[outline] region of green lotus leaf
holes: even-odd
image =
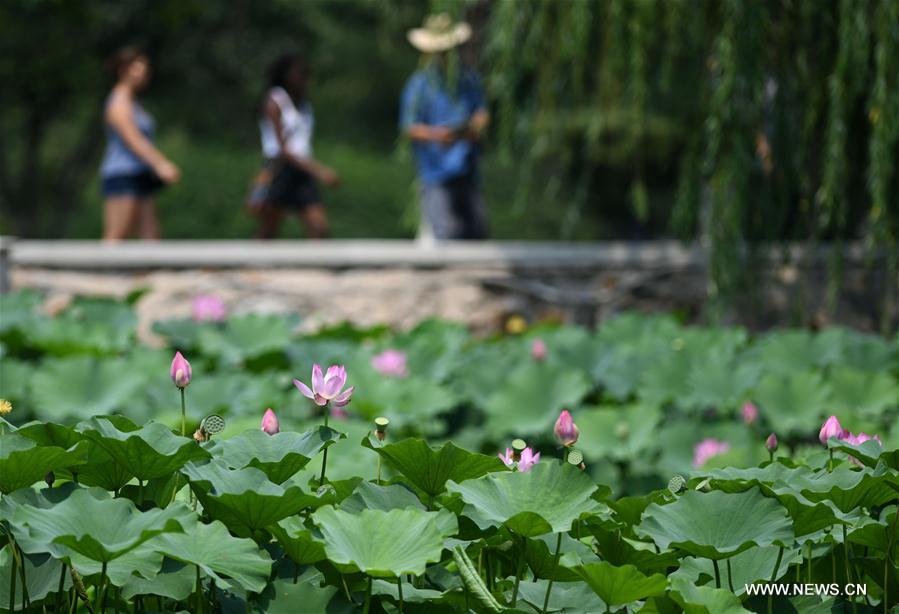
[[[356,387],[352,407],[353,413],[367,420],[371,420],[382,415],[390,419],[392,429],[399,429],[412,424],[427,432],[429,425],[444,428],[436,416],[452,409],[458,401],[452,390],[436,381],[414,376],[403,378],[385,377],[366,364],[351,369],[348,384]]]
[[[570,582],[579,580],[578,576],[570,569],[576,566],[600,560],[589,546],[571,537],[566,533],[562,533],[560,545],[560,557],[557,566],[555,559],[555,549],[558,536],[552,533],[548,533],[537,537],[525,539],[525,554],[528,568],[539,578],[552,578],[560,582]]]
[[[702,360],[698,361],[692,366],[688,379],[689,393],[681,403],[698,408],[712,407],[721,408],[734,408],[744,399],[746,394],[755,384],[759,377],[761,369],[758,365],[725,360],[715,355],[711,355]]]
[[[321,585],[324,578],[320,571],[314,568],[309,568],[295,580],[287,578],[277,578],[268,584],[263,592],[256,597],[262,612],[269,614],[296,614],[300,611],[309,613],[348,612],[353,611],[342,598],[342,592],[338,587],[327,584]],[[302,610],[297,609],[302,603]]]
[[[660,573],[666,573],[669,568],[677,567],[679,563],[678,553],[671,550],[657,552],[654,543],[639,541],[622,536],[620,527],[594,517],[587,520],[587,527],[595,538],[594,545],[597,554],[604,560],[614,565],[633,565],[645,574]]]
[[[709,476],[728,481],[767,483],[771,491],[779,497],[788,495],[796,499],[800,495],[809,501],[823,504],[847,514],[859,507],[873,507],[886,503],[896,496],[890,484],[895,475],[884,463],[872,468],[853,469],[847,462],[838,466],[831,472],[823,470],[816,471],[804,466],[789,469],[780,463],[774,463],[764,468],[737,469],[729,468],[709,472]],[[720,488],[728,489],[726,482],[722,482]],[[743,489],[738,482],[737,489]]]
[[[496,437],[508,435],[527,436],[551,432],[553,424],[563,407],[577,405],[590,389],[590,382],[584,373],[557,364],[529,362],[513,372],[486,402],[487,430]]]
[[[328,559],[340,569],[361,571],[375,577],[394,577],[404,574],[421,575],[429,562],[440,561],[444,539],[437,521],[437,514],[410,508],[386,511],[378,510],[364,510],[357,515],[326,506],[313,513],[313,521],[320,528]]]
[[[723,559],[755,546],[786,545],[794,541],[792,524],[786,509],[776,500],[764,496],[756,487],[745,492],[737,493],[687,491],[674,502],[666,505],[650,504],[643,514],[641,523],[634,528],[637,534],[649,537],[661,548],[676,547],[695,555],[713,559]]]
[[[672,578],[670,596],[683,608],[685,614],[737,614],[748,612],[742,605],[741,600],[728,590],[715,588],[710,586],[698,586],[683,578]]]
[[[11,522],[25,529],[32,543],[43,543],[55,557],[65,553],[61,546],[95,561],[108,562],[130,551],[158,534],[169,532],[183,533],[183,527],[195,516],[191,510],[181,505],[173,505],[163,510],[157,509],[141,512],[128,499],[113,499],[104,491],[95,488],[74,490],[66,499],[48,508],[34,507],[25,503],[16,507]]]
[[[301,433],[291,432],[281,432],[271,436],[260,430],[249,430],[227,440],[219,440],[209,449],[213,456],[219,457],[231,468],[255,467],[263,471],[269,480],[277,484],[283,483],[307,465],[314,456],[335,441],[345,438],[345,435],[327,427],[321,426]]]
[[[137,315],[129,306],[107,299],[89,298],[79,298],[68,308],[56,317],[36,319],[27,331],[31,344],[51,354],[59,356],[71,354],[112,354],[122,352],[130,348],[133,342],[137,321]]]
[[[555,581],[552,588],[548,605],[548,612],[564,612],[564,614],[593,614],[606,611],[606,605],[586,583],[578,581],[563,582]],[[534,582],[522,580],[519,585],[519,600],[526,602],[537,612],[541,612],[547,589],[548,580],[543,579]]]
[[[85,449],[77,445],[69,449],[41,445],[17,432],[11,432],[0,436],[0,492],[7,494],[19,489],[27,487],[43,479],[49,472],[69,468],[84,462]]]
[[[252,467],[236,470],[229,469],[220,459],[202,464],[190,462],[181,470],[187,477],[193,491],[211,517],[220,520],[239,535],[247,536],[301,510],[305,506],[316,503],[318,498],[304,492],[299,486],[282,487],[269,481],[263,471]]]
[[[23,558],[25,569],[27,591],[29,598],[32,603],[38,602],[58,589],[62,562],[46,554],[26,554]],[[12,569],[12,558],[10,549],[8,545],[0,549],[0,579],[5,580],[0,583],[0,603],[5,608],[9,603],[9,580]],[[24,596],[20,579],[17,579],[17,586],[15,608],[25,612],[23,601]],[[64,579],[64,590],[68,590],[71,586],[71,579],[68,573]]]
[[[185,528],[187,535],[161,534],[143,547],[184,563],[197,566],[206,574],[215,579],[219,586],[227,588],[237,585],[248,591],[259,592],[264,588],[271,570],[271,557],[251,539],[233,537],[222,522],[214,521],[208,524],[197,522]]]
[[[829,448],[845,453],[868,467],[875,468],[880,461],[892,469],[899,470],[899,448],[889,450],[885,448],[875,440],[871,439],[858,445],[854,445],[844,440],[831,439],[828,443]]]
[[[34,370],[33,366],[24,361],[20,361],[5,355],[3,349],[4,344],[0,343],[0,397],[10,401],[15,405],[22,403],[28,404],[30,378]]]
[[[352,513],[358,513],[365,509],[377,509],[385,511],[410,507],[420,509],[426,509],[415,494],[401,484],[396,484],[383,486],[368,482],[361,482],[350,496],[343,500],[338,509]]]
[[[604,406],[596,409],[581,410],[574,412],[574,419],[580,430],[579,447],[590,452],[591,458],[609,458],[620,461],[634,461],[656,445],[657,426],[661,418],[661,411],[655,406],[638,404],[615,407]]]
[[[273,535],[286,554],[298,565],[312,564],[327,559],[324,548],[320,540],[315,539],[311,530],[307,528],[303,520],[297,516],[289,516],[268,527],[268,531]]]
[[[106,566],[107,577],[114,586],[122,586],[128,583],[130,579],[136,575],[145,578],[152,578],[158,573],[163,563],[163,556],[154,552],[147,550],[141,545],[108,562]],[[83,576],[101,574],[103,564],[75,552],[70,552],[68,556],[71,565]]]
[[[403,587],[403,599],[405,603],[428,603],[430,607],[434,607],[442,601],[443,593],[438,590],[417,588],[412,583],[404,582]],[[399,592],[396,582],[378,579],[372,581],[372,595],[385,595],[396,601],[399,599]]]
[[[899,510],[894,504],[883,509],[880,514],[879,519],[875,520],[869,517],[863,517],[861,522],[848,534],[848,541],[876,550],[884,552],[894,543],[899,542],[899,523],[895,520]]]
[[[196,575],[194,566],[169,559],[164,559],[158,573],[152,575],[149,579],[136,574],[128,577],[120,584],[112,582],[121,587],[121,594],[126,599],[131,599],[137,595],[153,595],[165,597],[178,601],[187,599],[195,590]]]
[[[34,407],[42,418],[61,422],[73,419],[83,419],[92,415],[112,413],[125,410],[136,394],[146,382],[146,374],[127,368],[126,360],[109,358],[101,359],[84,356],[76,356],[67,358],[45,360],[33,375],[31,385]]]
[[[209,458],[210,454],[193,440],[175,435],[165,425],[158,423],[150,423],[143,427],[132,430],[122,430],[126,424],[120,420],[116,423],[106,417],[95,417],[80,426],[85,437],[107,452],[114,460],[138,479],[142,481],[169,476],[190,461]]]
[[[636,567],[629,565],[618,567],[606,562],[597,562],[573,568],[574,570],[608,606],[619,606],[650,597],[663,594],[668,586],[668,580],[664,575],[658,574],[647,576],[640,572]]]
[[[459,482],[484,475],[494,471],[506,471],[506,467],[499,458],[470,452],[448,442],[436,450],[420,439],[409,439],[381,446],[379,441],[364,438],[362,445],[375,451],[414,486],[432,497],[444,491],[448,480]]]
[[[722,588],[733,585],[735,594],[744,595],[746,585],[760,581],[769,581],[774,573],[781,547],[772,545],[764,547],[754,547],[739,553],[729,558],[730,577],[728,577],[728,566],[718,565]],[[678,577],[686,579],[692,584],[702,584],[708,582],[713,582],[715,575],[713,562],[707,558],[686,557],[681,560],[679,569],[670,577]],[[778,580],[787,575],[791,565],[802,562],[802,555],[799,547],[784,550],[774,580]]]
[[[447,484],[447,490],[451,493],[458,493],[465,503],[463,514],[473,520],[481,529],[505,526],[514,532],[527,537],[533,537],[551,532],[565,532],[571,529],[572,522],[585,514],[596,512],[601,505],[590,497],[599,488],[585,473],[569,465],[563,466],[553,461],[543,461],[534,466],[527,472],[501,472],[458,483],[452,481]]]
[[[899,383],[889,372],[872,372],[846,367],[835,367],[830,371],[828,379],[833,391],[833,411],[839,415],[851,412],[853,416],[856,412],[874,419],[878,419],[885,410],[899,406]]]
[[[779,435],[807,433],[813,429],[810,425],[819,424],[821,418],[830,404],[830,388],[819,372],[799,372],[788,375],[776,374],[769,374],[762,378],[754,390],[752,397],[758,405],[761,413]]]
[[[248,314],[250,315],[229,318],[222,327],[202,327],[198,334],[199,344],[205,354],[221,357],[225,362],[238,363],[267,353],[283,351],[288,344],[298,320],[295,316],[289,317],[270,315]]]

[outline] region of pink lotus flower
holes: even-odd
[[[526,447],[521,453],[521,457],[518,463],[518,471],[523,473],[529,471],[533,466],[539,462],[540,458],[540,452],[534,453],[530,447]]]
[[[183,389],[189,385],[192,377],[192,371],[189,362],[184,358],[180,352],[176,352],[170,367],[170,375],[176,387]]]
[[[859,445],[863,443],[872,439],[876,441],[882,446],[882,442],[878,435],[871,436],[861,431],[858,435],[855,435],[850,432],[844,439],[852,445]]]
[[[706,438],[695,445],[694,450],[693,465],[698,468],[703,466],[711,457],[722,454],[728,451],[731,447],[729,443],[717,440],[713,438]]]
[[[510,448],[505,448],[505,455],[498,453],[498,456],[503,462],[506,466],[511,468],[514,464],[513,453]]]
[[[568,447],[573,445],[577,442],[579,435],[579,429],[575,424],[571,415],[567,410],[563,410],[560,414],[554,426],[554,436],[563,446]]]
[[[819,439],[822,444],[826,446],[829,439],[833,437],[836,437],[840,439],[844,439],[848,436],[848,431],[844,430],[836,417],[832,415],[823,424],[819,432]]]
[[[212,295],[197,296],[192,302],[192,314],[193,320],[197,322],[208,321],[214,321],[216,322],[224,320],[226,315],[226,308],[224,302],[219,297]]]
[[[753,423],[757,420],[758,416],[758,411],[755,405],[751,401],[747,401],[742,407],[741,411],[743,422],[748,425]]]
[[[268,408],[265,412],[261,422],[261,430],[269,435],[273,435],[279,433],[279,422],[276,415],[272,409]]]
[[[776,434],[771,433],[766,441],[766,449],[772,453],[778,449],[778,440]]]
[[[533,342],[531,348],[531,356],[533,360],[539,362],[545,359],[547,354],[547,347],[544,341],[540,338],[536,338]]]
[[[371,361],[371,366],[379,373],[388,377],[403,378],[408,376],[407,361],[407,357],[405,353],[399,350],[393,349],[388,349],[373,357]]]
[[[331,365],[324,376],[320,365],[314,364],[312,371],[312,388],[295,378],[293,382],[303,395],[312,400],[319,406],[324,406],[329,403],[334,407],[343,407],[349,404],[354,387],[350,387],[345,390],[342,389],[346,383],[347,377],[345,368],[341,365]]]

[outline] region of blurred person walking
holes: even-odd
[[[442,13],[426,17],[423,27],[410,30],[407,36],[410,43],[423,54],[420,68],[407,81],[401,97],[400,124],[402,132],[412,141],[420,185],[421,203],[424,219],[436,239],[482,239],[487,237],[486,212],[481,192],[478,158],[479,141],[489,121],[479,76],[469,67],[452,65],[448,53],[467,41],[471,35],[471,28],[466,22],[453,22],[449,15]]]
[[[255,238],[268,239],[276,237],[285,214],[296,213],[302,218],[309,238],[325,238],[329,235],[328,221],[318,184],[334,187],[339,185],[340,179],[335,170],[313,159],[312,142],[314,127],[313,109],[307,98],[307,88],[310,71],[304,58],[298,54],[293,53],[280,56],[271,65],[269,71],[269,87],[266,92],[259,123],[265,167],[249,198],[249,207],[260,219]]]
[[[156,211],[154,194],[165,185],[175,183],[180,180],[180,170],[154,145],[155,125],[154,119],[139,103],[138,96],[149,84],[151,72],[150,62],[146,55],[134,47],[127,47],[116,52],[109,62],[117,81],[106,101],[104,115],[107,143],[100,169],[101,189],[104,199],[104,241],[117,241],[126,239],[136,233],[139,238],[149,240],[160,239],[160,229]]]

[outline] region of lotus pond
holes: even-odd
[[[365,612],[899,612],[899,419],[899,336],[890,339],[834,328],[815,333],[789,329],[754,336],[739,328],[684,327],[674,317],[627,314],[606,321],[597,332],[561,325],[521,326],[491,338],[475,338],[461,325],[429,320],[406,332],[341,326],[311,335],[297,333],[300,316],[224,315],[214,300],[196,305],[195,318],[156,323],[164,348],[137,343],[137,318],[129,302],[82,298],[53,311],[38,293],[0,296],[0,607],[16,611]]]

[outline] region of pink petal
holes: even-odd
[[[355,387],[350,387],[345,390],[339,395],[332,400],[332,404],[336,407],[342,407],[346,405],[350,402],[351,397]]]
[[[312,373],[312,390],[316,393],[320,392],[323,388],[324,382],[324,377],[322,371],[321,366],[314,363]]]
[[[310,399],[314,399],[315,396],[312,390],[306,385],[302,382],[294,378],[293,383],[299,390],[303,395]]]

